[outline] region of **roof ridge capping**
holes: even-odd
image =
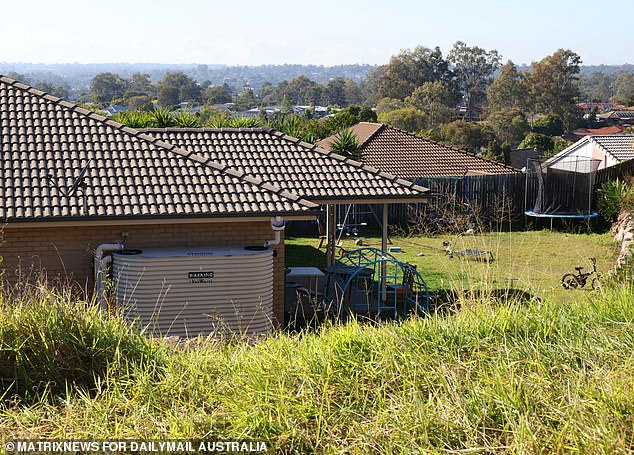
[[[295,202],[309,208],[315,208],[319,206],[274,184],[266,183],[259,179],[253,178],[247,178],[248,176],[228,166],[223,166],[219,163],[149,135],[135,128],[129,127],[88,110],[75,103],[70,102],[0,74],[0,81],[33,95],[39,97],[96,121],[100,122],[143,141],[177,154],[187,159],[204,165],[223,173]]]
[[[338,154],[320,147],[315,144],[310,144],[288,135],[275,129],[271,128],[269,133],[294,144],[301,146],[310,151],[312,151],[337,160],[358,168],[374,175],[379,176],[394,183],[396,183],[409,189],[422,193],[428,193],[430,189],[418,185],[414,182],[399,178],[398,176],[388,173],[350,158]]]

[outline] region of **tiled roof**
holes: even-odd
[[[161,140],[186,149],[192,152],[249,175],[257,175],[265,181],[283,188],[308,200],[321,202],[366,199],[382,200],[403,199],[418,199],[424,196],[427,190],[410,182],[382,172],[374,168],[341,156],[268,128],[238,129],[191,129],[169,128],[167,129],[148,129],[142,131]]]
[[[80,107],[0,75],[0,221],[25,221],[81,218],[207,217],[305,213],[317,207],[313,204],[287,191],[202,156],[191,153],[104,118]]]
[[[460,176],[466,172],[470,174],[501,174],[518,172],[514,168],[489,160],[482,158],[470,153],[452,148],[436,142],[420,137],[406,131],[380,124],[362,122],[352,127],[353,132],[359,137],[360,149],[365,163],[377,167],[406,179],[415,179],[419,177]],[[332,143],[334,137],[332,136],[317,143],[326,146]]]
[[[618,161],[625,161],[634,159],[634,135],[609,135],[607,136],[604,135],[600,136],[590,136],[590,140],[595,142],[607,152],[614,156]]]
[[[624,127],[619,125],[615,125],[613,126],[609,126],[598,128],[579,128],[574,130],[573,134],[577,136],[604,135],[611,135],[623,133]]]
[[[357,137],[360,148],[382,127],[382,124],[373,123],[365,122],[361,122],[353,126],[354,133]],[[338,135],[332,135],[318,142],[318,145],[326,149],[330,149],[331,144],[333,143],[337,136]]]

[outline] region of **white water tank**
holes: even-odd
[[[117,305],[123,308],[126,317],[137,321],[142,327],[146,327],[157,336],[173,336],[192,337],[202,334],[224,335],[229,334],[254,335],[270,331],[273,326],[273,250],[257,247],[184,247],[135,250],[125,250],[113,254],[112,270]]]

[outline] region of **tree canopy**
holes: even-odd
[[[569,50],[559,49],[553,54],[537,62],[532,62],[530,75],[528,78],[530,95],[535,104],[536,111],[543,114],[558,114],[563,120],[565,126],[569,129],[579,115],[579,111],[576,105],[579,97],[579,77],[581,58],[575,53]]]
[[[496,50],[487,51],[477,46],[470,47],[461,41],[457,41],[449,53],[447,58],[454,66],[453,70],[463,95],[463,99],[466,105],[469,119],[471,119],[472,106],[484,100],[487,87],[493,74],[499,66],[501,57]]]

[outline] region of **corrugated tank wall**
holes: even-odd
[[[192,337],[201,334],[238,334],[250,336],[271,331],[273,324],[273,251],[266,249],[251,250],[239,247],[136,249],[113,254],[112,270],[117,305],[123,308],[125,316],[159,336],[173,336]]]

